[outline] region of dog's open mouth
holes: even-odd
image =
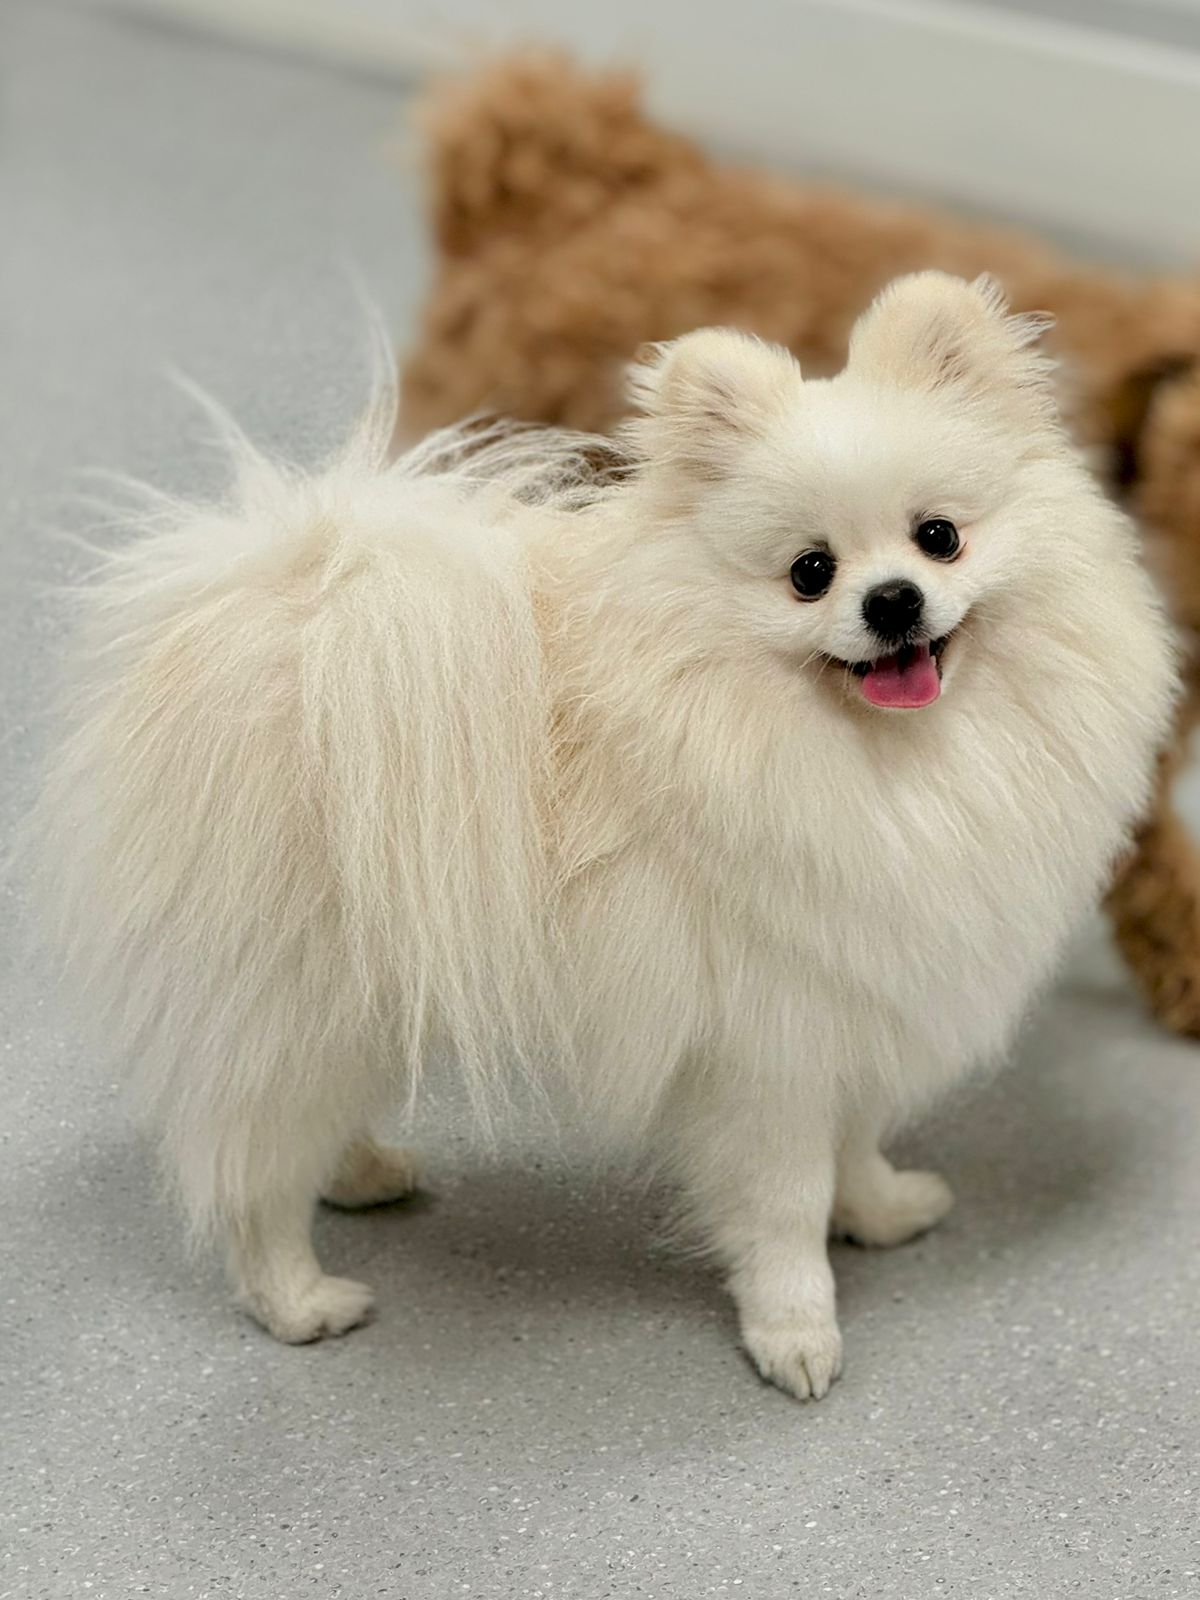
[[[907,644],[897,652],[880,656],[871,660],[842,664],[858,679],[863,697],[874,706],[890,709],[920,709],[937,700],[941,692],[942,654],[951,636],[947,634],[938,639]]]

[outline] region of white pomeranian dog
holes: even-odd
[[[1144,805],[1173,700],[1174,650],[1125,517],[1103,497],[1059,427],[1038,319],[1010,316],[994,286],[923,273],[889,287],[856,326],[845,371],[807,382],[789,354],[732,331],[700,331],[656,350],[632,379],[640,414],[623,436],[620,471],[587,472],[595,442],[541,431],[443,433],[392,465],[378,423],[313,476],[272,466],[246,448],[230,505],[161,510],[90,591],[73,730],[55,759],[43,805],[70,968],[114,1035],[196,1230],[224,1240],[241,1302],[281,1340],[345,1332],[369,1314],[370,1288],[323,1272],[309,1238],[314,1202],[379,1203],[412,1186],[410,1158],[371,1141],[371,1120],[414,1087],[426,1055],[449,1047],[482,1095],[516,1062],[548,1078],[568,1071],[596,1120],[657,1155],[679,1188],[686,1220],[727,1271],[746,1348],[761,1374],[800,1397],[824,1395],[843,1359],[827,1236],[893,1246],[936,1224],[952,1203],[940,1176],[894,1169],[880,1149],[887,1132],[975,1064],[998,1055],[1108,875]]]

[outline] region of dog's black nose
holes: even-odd
[[[879,584],[867,593],[862,603],[862,613],[867,624],[883,641],[903,640],[920,621],[924,602],[923,592],[914,582],[902,579],[892,579]]]

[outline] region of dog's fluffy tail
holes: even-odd
[[[302,1117],[331,1157],[403,1073],[414,1086],[423,1055],[447,1042],[480,1087],[507,1061],[545,1047],[554,1009],[543,828],[548,716],[525,552],[511,527],[571,476],[574,448],[551,434],[440,435],[391,468],[383,460],[389,419],[378,415],[326,469],[309,475],[271,465],[241,443],[237,487],[228,505],[207,509],[158,501],[81,597],[84,642],[68,709],[72,730],[55,757],[38,817],[62,951],[86,1007],[103,1019],[133,1071],[136,1097],[161,1128],[193,1218],[201,1227],[281,1183],[271,1164],[291,1161],[284,1124]]]
[[[427,142],[435,230],[440,248],[448,254],[472,254],[492,237],[518,229],[552,227],[556,234],[593,219],[606,201],[659,176],[664,169],[683,174],[704,164],[699,151],[685,139],[658,127],[640,110],[637,75],[623,71],[587,72],[562,55],[547,51],[525,51],[495,61],[473,75],[440,85],[425,102],[417,118]]]

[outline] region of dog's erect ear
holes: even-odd
[[[901,278],[886,287],[857,322],[851,336],[848,366],[855,373],[902,387],[932,390],[949,389],[997,408],[1022,425],[1052,422],[1055,412],[1052,384],[1053,363],[1036,346],[1054,319],[1042,314],[1013,315],[996,281],[983,276],[972,282],[931,270]]]
[[[682,467],[699,477],[718,481],[729,470],[746,444],[762,434],[796,397],[802,384],[798,362],[785,350],[731,329],[699,329],[670,343],[647,347],[630,373],[630,396],[642,414],[629,425],[638,453],[650,459]]]

